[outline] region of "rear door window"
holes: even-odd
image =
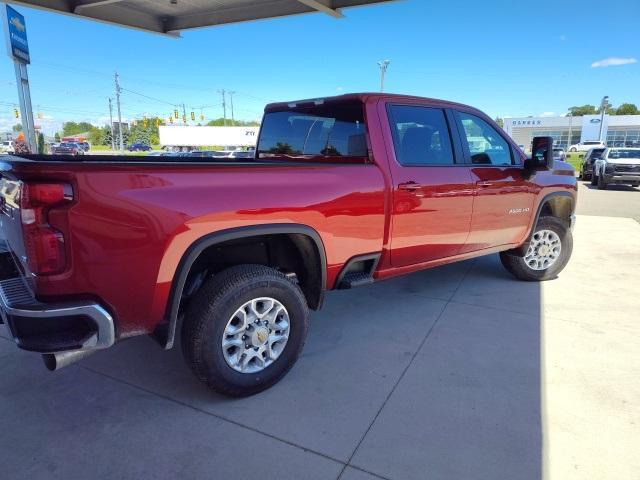
[[[316,105],[308,107],[300,107],[284,111],[268,112],[264,117],[257,149],[258,158],[267,158],[280,156],[343,157],[367,157],[368,153],[363,108],[361,102],[347,102],[334,105]]]
[[[453,165],[454,161],[451,139],[445,114],[442,109],[418,106],[398,105],[390,105],[389,110],[389,119],[392,131],[396,158],[401,165],[406,166]]]

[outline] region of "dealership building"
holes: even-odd
[[[504,130],[520,145],[524,145],[526,149],[530,148],[532,138],[536,136],[549,136],[553,137],[555,144],[564,148],[585,141],[603,139],[610,146],[640,146],[640,115],[605,115],[602,121],[600,115],[587,115],[583,116],[539,117],[504,118]]]

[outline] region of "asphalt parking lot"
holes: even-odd
[[[233,400],[214,395],[196,381],[183,363],[180,351],[163,352],[147,337],[130,340],[53,374],[45,370],[39,357],[17,350],[7,338],[0,340],[0,477],[13,479],[178,478],[351,479],[565,479],[638,478],[640,434],[640,328],[637,321],[640,308],[640,223],[627,217],[595,216],[589,195],[614,192],[586,191],[582,186],[573,258],[559,278],[542,284],[517,282],[503,270],[496,255],[426,271],[360,289],[331,293],[323,310],[314,315],[308,343],[298,365],[276,387],[252,398]],[[640,192],[625,192],[625,202],[640,202]]]
[[[640,188],[635,188],[625,185],[608,185],[607,190],[599,190],[588,182],[578,180],[579,188],[579,200],[577,208],[577,215],[611,216],[632,218],[640,222]]]

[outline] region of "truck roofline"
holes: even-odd
[[[372,100],[401,101],[405,100],[416,101],[422,101],[447,107],[460,107],[474,110],[478,109],[465,104],[435,98],[398,94],[374,92],[362,92],[360,93],[349,93],[336,96],[320,97],[280,102],[270,103],[265,106],[265,113],[275,111],[290,109],[299,106],[315,104],[317,105],[326,103],[359,102],[366,103]]]

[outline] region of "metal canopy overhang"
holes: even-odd
[[[12,3],[90,19],[98,21],[167,35],[178,36],[181,30],[197,28],[308,13],[321,12],[336,18],[342,18],[341,9],[351,7],[394,1],[396,0],[8,0]]]

